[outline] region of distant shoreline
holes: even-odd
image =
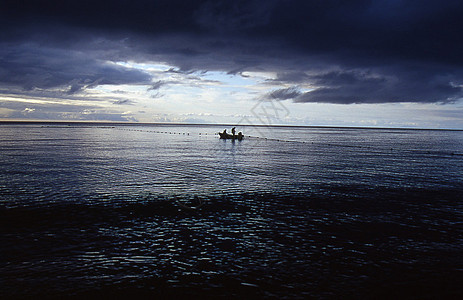
[[[438,131],[463,131],[463,129],[431,128],[420,128],[398,127],[372,127],[350,126],[319,125],[276,125],[254,124],[232,124],[210,123],[172,123],[142,122],[138,123],[134,122],[122,122],[100,121],[40,121],[18,120],[0,120],[0,125],[14,124],[19,125],[35,125],[33,124],[42,125],[80,125],[103,126],[193,126],[197,127],[206,126],[221,126],[228,127],[232,126],[255,127],[259,127],[263,128],[267,127],[284,128],[308,128],[331,129],[354,129],[377,130],[412,130],[425,131],[429,130]]]

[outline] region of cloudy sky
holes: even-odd
[[[228,123],[357,126],[446,128],[463,128],[463,5],[463,1],[402,0],[358,0],[344,1],[322,0],[191,1],[185,0],[23,0],[1,0],[0,5],[0,120],[85,120],[150,122]]]

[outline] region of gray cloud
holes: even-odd
[[[151,84],[151,87],[148,88],[148,91],[153,90],[154,90],[154,91],[159,89],[164,86],[170,83],[174,83],[173,82],[169,82],[158,80],[160,81],[157,81]]]
[[[301,94],[300,90],[296,87],[291,87],[287,88],[275,90],[269,93],[266,98],[277,100],[283,100],[294,99],[300,96]]]
[[[113,104],[120,105],[130,105],[134,103],[134,102],[128,99],[121,99],[113,101]]]
[[[55,104],[45,103],[47,104],[28,103],[25,107],[23,103],[11,101],[0,101],[0,107],[11,110],[11,112],[3,115],[0,117],[7,118],[18,119],[41,120],[88,120],[126,121],[133,116],[123,113],[116,111],[102,110],[98,107],[89,105],[68,105],[53,103]]]
[[[187,85],[195,87],[200,87],[205,84],[217,84],[221,82],[214,80],[210,80],[204,79],[199,76],[194,75],[195,71],[194,70],[186,71],[176,70],[172,68],[165,72],[167,74],[173,74],[178,75],[177,78],[170,80],[159,80],[150,84],[152,85],[146,91],[157,91],[162,88],[171,85]],[[161,94],[157,92],[153,98],[158,98]],[[202,71],[200,75],[204,75],[207,71]]]

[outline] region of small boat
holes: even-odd
[[[245,136],[241,134],[235,135],[230,134],[222,132],[219,132],[220,139],[227,139],[238,140],[242,140],[244,137]]]

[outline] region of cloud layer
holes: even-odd
[[[342,104],[359,103],[421,102],[451,103],[462,98],[463,74],[463,42],[460,35],[463,30],[463,5],[461,1],[401,0],[307,1],[252,0],[244,1],[191,1],[175,0],[161,1],[87,0],[23,1],[3,0],[0,5],[0,89],[19,92],[58,90],[65,94],[78,94],[98,85],[117,84],[151,85],[153,91],[168,83],[142,71],[110,63],[119,61],[162,62],[177,67],[180,72],[199,71],[222,71],[231,74],[241,74],[245,71],[263,71],[276,73],[277,77],[267,83],[282,87],[267,93],[269,98],[299,102],[336,103]]]

